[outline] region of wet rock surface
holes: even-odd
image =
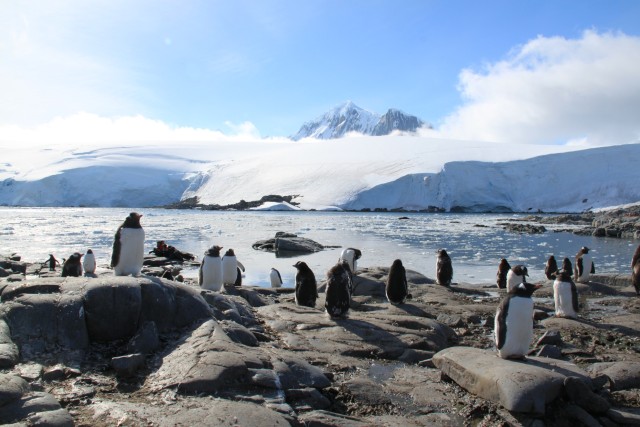
[[[348,317],[332,321],[324,311],[323,284],[316,308],[296,306],[292,289],[226,286],[221,293],[202,290],[188,280],[182,283],[151,276],[113,277],[109,271],[82,278],[38,277],[17,273],[0,280],[0,422],[30,425],[285,425],[361,426],[378,425],[435,426],[480,425],[616,425],[637,422],[640,405],[640,298],[636,298],[628,275],[595,275],[590,283],[578,285],[583,310],[577,319],[554,318],[551,281],[538,291],[535,306],[539,313],[530,354],[523,362],[498,359],[493,342],[493,314],[505,291],[461,282],[445,288],[416,272],[406,271],[413,298],[398,306],[389,305],[384,296],[387,268],[367,268],[355,275],[353,301]]]

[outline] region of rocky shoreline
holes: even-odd
[[[527,362],[504,361],[496,356],[492,335],[495,310],[505,291],[461,282],[445,288],[416,272],[408,272],[411,300],[397,307],[387,303],[384,294],[387,268],[361,269],[355,278],[353,306],[347,319],[331,320],[323,310],[323,283],[316,308],[296,306],[291,288],[227,287],[220,293],[203,290],[188,280],[182,283],[153,276],[180,267],[150,259],[141,277],[116,277],[104,265],[91,277],[63,278],[44,272],[39,278],[33,265],[15,258],[2,260],[2,267],[10,273],[0,281],[0,422],[5,424],[102,426],[121,425],[225,425],[392,426],[619,425],[640,423],[640,298],[636,297],[628,274],[593,276],[590,284],[578,285],[582,308],[579,320],[554,318],[551,282],[545,282],[536,299],[535,341]]]

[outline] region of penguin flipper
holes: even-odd
[[[505,298],[501,303],[498,308],[495,321],[495,335],[496,347],[501,350],[505,343],[507,330],[506,323],[506,318],[508,314],[508,303],[509,299]]]
[[[595,262],[594,264],[592,260],[591,267],[590,275],[591,274],[595,274]]]
[[[275,270],[276,272],[280,282],[280,284],[283,284],[283,281],[279,271],[276,268]]]
[[[112,251],[111,266],[112,267],[118,266],[121,249],[121,240],[120,242],[121,234],[122,227],[123,226],[119,227],[115,235],[114,240]]]
[[[571,285],[572,303],[573,308],[576,313],[579,311],[577,288],[574,282],[572,280],[570,284]]]
[[[198,281],[199,286],[202,286],[203,282],[203,268],[205,261],[204,257],[199,268],[199,272]]]
[[[579,280],[582,275],[584,271],[583,260],[582,258],[578,258],[576,262],[576,280]]]
[[[240,268],[242,272],[245,272],[245,268],[243,264],[240,261],[236,260],[238,268]]]

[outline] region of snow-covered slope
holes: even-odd
[[[408,115],[397,109],[390,109],[383,115],[362,109],[349,100],[346,103],[333,109],[314,120],[305,123],[296,134],[291,137],[294,141],[304,138],[327,139],[342,138],[350,132],[356,132],[363,135],[370,135],[379,136],[388,135],[394,131],[401,131],[414,132],[425,124],[415,116]]]
[[[615,146],[580,151],[568,146],[512,145],[444,140],[413,136],[358,137],[329,140],[275,140],[133,143],[116,146],[67,146],[17,147],[4,153],[0,167],[0,204],[17,206],[153,206],[165,204],[196,196],[200,203],[224,205],[257,200],[266,195],[298,196],[294,199],[302,209],[372,209],[377,208],[419,210],[432,208],[477,210],[548,211],[577,211],[640,201],[640,171],[635,164],[640,155],[640,144]]]

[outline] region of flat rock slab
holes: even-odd
[[[590,386],[591,382],[587,373],[571,363],[552,359],[530,357],[523,361],[504,360],[498,357],[496,352],[469,347],[451,347],[436,354],[433,358],[434,364],[445,374],[466,390],[476,395],[501,405],[510,411],[544,415],[546,404],[556,399],[563,389],[564,378],[570,376],[579,378]]]
[[[610,387],[612,391],[620,390],[624,390],[632,388],[640,388],[640,362],[625,361],[623,362],[607,362],[592,364],[588,371],[596,375],[606,375],[611,381]]]

